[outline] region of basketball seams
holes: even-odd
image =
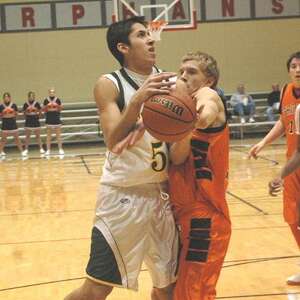
[[[167,142],[175,142],[185,137],[190,132],[193,130],[196,117],[196,107],[190,96],[180,95],[176,96],[172,94],[163,95],[154,95],[147,100],[144,104],[142,114],[146,130],[148,130],[151,135],[159,140]]]
[[[185,102],[182,102],[182,100],[176,96],[172,94],[170,96],[174,97],[176,99],[186,107],[189,111],[194,118],[196,115]]]
[[[167,114],[156,110],[145,106],[144,109],[144,110],[148,110],[153,112],[156,113],[163,115],[169,118],[170,119],[171,119],[187,124],[192,123],[195,121],[193,120],[189,121],[185,121],[178,118],[173,117]]]
[[[169,136],[175,136],[173,137],[184,134],[192,130],[194,128],[192,127],[191,127],[181,132],[171,133],[166,134]],[[158,134],[161,135],[161,132],[157,131],[158,130],[152,129],[146,122],[147,131],[148,129],[151,135],[151,131],[153,131],[153,132]]]

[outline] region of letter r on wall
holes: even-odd
[[[22,7],[22,11],[21,9],[22,15],[22,25],[23,27],[27,27],[28,22],[30,27],[35,27],[34,13],[34,9],[31,7]]]

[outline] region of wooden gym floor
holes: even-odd
[[[63,159],[54,156],[49,159],[41,158],[32,150],[29,160],[21,160],[16,152],[10,151],[5,160],[0,163],[0,300],[59,300],[82,283],[89,252],[90,240],[90,232],[93,220],[96,193],[104,157],[104,149],[95,145],[87,148],[76,146],[65,148],[66,154]],[[230,184],[228,191],[228,201],[231,213],[233,232],[230,246],[217,288],[217,299],[268,299],[273,300],[286,299],[293,300],[300,299],[300,287],[288,287],[285,283],[286,277],[300,271],[299,260],[299,252],[290,232],[282,217],[282,197],[269,197],[267,191],[267,183],[284,161],[284,146],[278,145],[267,148],[257,161],[247,159],[247,144],[253,144],[255,140],[232,141],[231,152]],[[147,270],[143,268],[139,280],[140,289],[137,293],[115,288],[109,300],[150,300],[151,283]]]

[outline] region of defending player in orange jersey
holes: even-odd
[[[231,233],[231,224],[225,196],[227,184],[229,147],[229,133],[227,124],[226,109],[223,101],[216,91],[216,87],[219,76],[219,71],[215,59],[208,54],[197,52],[190,53],[183,57],[177,82],[177,87],[185,86],[189,94],[193,96],[198,110],[198,119],[192,133],[182,140],[171,145],[170,150],[171,164],[169,174],[170,196],[174,208],[175,216],[180,229],[182,247],[179,264],[178,278],[174,293],[173,300],[211,300],[216,298],[216,285],[227,250]]]
[[[290,56],[287,62],[287,67],[291,82],[283,87],[281,93],[280,112],[281,116],[269,133],[258,143],[250,149],[249,156],[257,159],[257,155],[264,147],[272,142],[285,133],[287,141],[287,151],[286,153],[287,159],[291,159],[295,151],[299,148],[298,137],[295,124],[295,113],[297,105],[300,104],[300,51]],[[284,189],[283,193],[284,203],[284,216],[285,220],[289,225],[299,248],[300,246],[300,232],[299,227],[300,217],[299,213],[300,201],[300,170],[298,169],[287,167],[289,168],[288,172],[284,171],[281,175],[281,177],[270,183],[270,193],[276,193],[280,185],[281,179],[286,176],[284,183]],[[287,278],[287,284],[294,285],[300,285],[300,273]],[[292,165],[295,161],[295,158],[293,158]],[[292,173],[290,172],[296,170]]]
[[[283,179],[287,177],[289,175],[297,170],[300,166],[300,104],[298,104],[295,111],[295,133],[297,136],[297,146],[295,150],[295,151],[291,157],[282,168],[279,174],[269,182],[269,191],[270,195],[275,196],[281,191],[283,184]],[[300,224],[298,224],[298,228],[299,226]]]

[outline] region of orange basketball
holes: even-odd
[[[174,142],[179,140],[186,136],[194,127],[194,124],[196,120],[196,105],[192,98],[186,94],[173,93],[169,95],[155,95],[150,98],[144,103],[144,107],[142,113],[143,121],[147,131],[154,137],[162,141],[169,142]]]

